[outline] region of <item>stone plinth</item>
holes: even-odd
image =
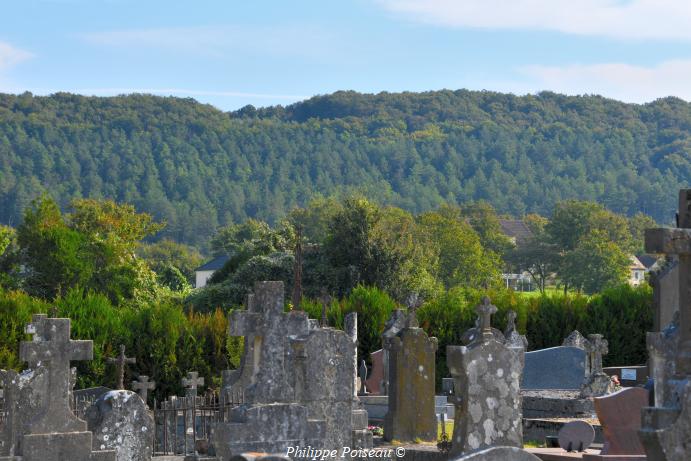
[[[384,439],[391,441],[437,441],[437,423],[435,415],[435,355],[437,347],[437,338],[429,338],[422,328],[406,327],[390,340],[391,344],[389,359],[389,381],[388,410],[384,424]]]

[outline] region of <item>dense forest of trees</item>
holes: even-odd
[[[357,191],[382,204],[391,204],[416,213],[436,208],[443,203],[465,203],[472,200],[486,200],[500,212],[520,216],[533,211],[546,216],[559,201],[571,198],[596,201],[616,212],[631,215],[641,211],[664,223],[671,222],[677,190],[691,179],[691,104],[672,97],[644,105],[626,104],[600,97],[569,97],[551,93],[519,97],[500,93],[462,91],[366,95],[346,91],[318,97],[289,106],[257,109],[250,106],[229,114],[191,100],[138,95],[104,98],[59,93],[48,97],[0,94],[0,222],[17,226],[31,200],[46,191],[64,208],[74,198],[109,198],[130,204],[168,225],[157,235],[203,248],[218,227],[256,218],[273,224],[297,205],[304,206],[314,195],[346,195]]]

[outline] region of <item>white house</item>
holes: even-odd
[[[207,283],[209,279],[215,272],[223,267],[230,258],[226,255],[216,257],[210,261],[199,267],[195,269],[195,287],[198,288],[204,287]]]
[[[645,275],[647,271],[646,266],[642,264],[638,257],[632,255],[630,256],[631,264],[629,267],[630,271],[629,284],[633,286],[637,286],[645,281]]]

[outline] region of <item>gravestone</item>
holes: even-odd
[[[406,314],[404,310],[400,309],[395,309],[386,324],[382,336],[382,347],[383,353],[382,357],[383,373],[384,376],[381,383],[379,391],[379,395],[388,395],[389,383],[390,379],[389,374],[390,369],[389,364],[390,352],[392,345],[392,341],[405,326],[406,324]]]
[[[129,364],[136,364],[136,359],[134,358],[127,357],[125,353],[126,349],[124,345],[120,345],[120,352],[118,356],[114,358],[108,358],[106,362],[116,365],[118,380],[117,385],[119,390],[124,390],[124,380],[126,365]]]
[[[558,437],[559,447],[569,452],[583,452],[588,449],[595,439],[595,430],[589,423],[579,420],[569,422],[563,426],[559,432]]]
[[[478,314],[475,321],[474,327],[469,329],[465,331],[461,337],[461,343],[466,346],[468,346],[476,342],[482,342],[483,338],[482,333],[481,318]],[[491,330],[493,338],[497,341],[501,343],[505,343],[506,339],[503,333],[499,330],[493,327],[492,326]]]
[[[384,349],[380,349],[371,353],[370,352],[370,357],[372,365],[371,371],[369,377],[365,383],[370,394],[371,395],[380,395],[382,392],[385,373],[384,372]]]
[[[600,454],[588,454],[583,456],[585,461],[632,461],[638,459],[645,460],[646,456],[643,446],[638,436],[641,425],[641,411],[648,403],[648,391],[641,388],[627,388],[604,397],[595,397],[595,407],[598,418],[602,426],[605,440]]]
[[[679,333],[679,311],[677,311],[673,318],[671,323],[669,324],[659,332],[647,332],[647,348],[649,356],[649,366],[654,382],[654,403],[656,407],[660,407],[664,406],[667,399],[672,393],[668,383],[674,376],[676,372],[676,352],[678,347]]]
[[[447,364],[451,374],[455,381],[454,387],[455,419],[451,454],[456,455],[498,445],[523,447],[520,386],[522,367],[522,349],[508,347],[495,339],[491,325],[491,315],[496,312],[496,308],[486,296],[476,310],[481,320],[481,339],[473,342],[468,346],[447,346]]]
[[[156,383],[155,381],[149,381],[149,377],[145,375],[140,375],[137,380],[132,382],[132,387],[134,391],[138,393],[143,402],[146,404],[148,399],[148,391],[155,389]]]
[[[590,334],[588,337],[588,342],[586,346],[586,351],[588,354],[591,368],[581,389],[581,398],[597,397],[605,395],[613,391],[613,384],[610,377],[603,371],[602,360],[602,356],[608,354],[608,343],[601,334]]]
[[[181,385],[185,388],[186,392],[186,397],[191,398],[197,397],[198,386],[204,386],[204,378],[198,376],[198,372],[192,371],[193,372],[188,372],[186,377],[182,378]]]
[[[688,459],[688,447],[691,447],[691,394],[689,390],[691,383],[691,189],[682,189],[679,194],[678,228],[669,228],[647,229],[645,233],[646,252],[658,254],[676,255],[678,259],[679,325],[676,333],[673,374],[662,377],[665,382],[658,382],[659,376],[655,376],[656,381],[655,386],[662,385],[664,389],[664,398],[662,402],[656,402],[656,407],[647,407],[643,409],[640,436],[649,459],[671,461],[679,461]],[[669,357],[671,351],[660,351],[660,357]]]
[[[358,373],[360,380],[360,384],[359,395],[365,395],[368,393],[366,385],[367,377],[368,376],[367,367],[365,360],[362,360],[359,369]]]
[[[571,390],[579,390],[583,384],[586,374],[585,364],[586,360],[586,352],[581,348],[560,346],[525,353],[525,365],[521,385],[521,389],[531,390],[542,389]]]
[[[244,401],[244,392],[246,387],[253,381],[256,371],[255,367],[254,336],[247,334],[243,340],[244,346],[239,367],[237,370],[224,370],[222,374],[222,388],[220,393],[222,402],[237,402]],[[259,314],[256,309],[254,302],[254,294],[248,294],[246,298],[245,307],[246,312]],[[242,396],[242,398],[237,397]]]
[[[506,340],[505,344],[509,347],[521,348],[527,351],[528,345],[528,341],[525,335],[520,335],[517,329],[515,323],[517,316],[516,312],[510,309],[507,314],[507,326],[505,330],[504,335]]]
[[[88,430],[93,433],[93,450],[114,450],[116,454],[116,461],[147,461],[151,459],[154,424],[153,418],[143,400],[135,392],[124,390],[115,390],[102,395],[87,411],[86,416]]]
[[[308,408],[297,400],[297,396],[301,395],[305,385],[303,372],[296,373],[296,369],[304,371],[305,348],[292,343],[303,341],[311,331],[307,316],[303,311],[284,312],[284,288],[282,282],[256,282],[253,295],[245,311],[231,311],[229,322],[229,335],[250,338],[250,347],[245,349],[242,369],[235,375],[243,387],[244,404],[231,408],[229,421],[215,424],[212,436],[217,455],[222,461],[226,461],[234,455],[246,452],[260,451],[268,453],[285,453],[289,446],[324,446],[323,442],[326,436],[325,421],[310,419]],[[347,382],[353,386],[352,377],[349,372]],[[354,391],[349,386],[349,395]]]
[[[26,373],[15,377],[17,386],[15,395],[20,399],[7,404],[14,408],[11,412],[25,410],[16,405],[21,402],[21,390],[27,390],[30,395],[36,389],[27,389],[34,383],[39,384],[40,391],[45,393],[38,406],[29,405],[33,417],[27,421],[20,421],[20,426],[13,429],[20,432],[21,441],[19,446],[15,446],[7,459],[20,454],[23,461],[115,461],[115,453],[111,451],[92,451],[92,433],[86,430],[86,423],[75,416],[70,407],[71,391],[73,384],[73,373],[70,367],[70,360],[92,360],[93,346],[92,341],[75,341],[70,339],[70,319],[50,318],[35,315],[28,329],[34,336],[33,341],[21,341],[20,346],[20,358],[34,368]]]
[[[388,409],[384,422],[384,439],[390,441],[437,441],[437,425],[435,413],[435,355],[437,348],[437,339],[428,337],[424,330],[418,326],[415,308],[410,308],[403,328],[394,336],[387,339],[389,350],[388,362],[389,367],[388,378]]]
[[[463,456],[455,458],[450,458],[456,461],[540,461],[540,458],[528,452],[516,447],[492,447]]]
[[[571,347],[575,347],[583,350],[587,350],[589,346],[588,341],[578,330],[574,330],[563,340],[562,346]],[[590,362],[590,355],[586,352],[585,359],[585,367],[586,379],[590,371],[591,367]]]

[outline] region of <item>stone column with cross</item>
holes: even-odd
[[[148,397],[148,392],[154,390],[156,386],[156,381],[149,381],[149,376],[145,375],[140,375],[137,380],[132,382],[132,389],[137,392],[140,397],[146,405]]]
[[[674,363],[657,363],[653,370],[662,372],[655,375],[656,398],[655,407],[644,408],[642,415],[642,426],[639,434],[649,459],[662,460],[683,460],[687,454],[687,447],[691,445],[691,374],[691,189],[682,189],[679,193],[679,203],[676,228],[664,228],[646,229],[645,234],[646,252],[678,257],[678,293],[679,305],[678,324],[671,331],[648,334],[648,346],[651,351],[651,360],[665,361]],[[665,391],[657,393],[658,385]]]
[[[506,345],[509,347],[514,347],[521,348],[526,350],[528,346],[528,342],[526,336],[520,334],[516,327],[516,323],[517,315],[515,311],[509,310],[507,314],[507,326],[505,330],[504,335],[506,339]]]
[[[86,430],[86,423],[75,416],[70,407],[70,398],[72,383],[71,361],[91,360],[93,356],[93,341],[79,341],[70,339],[70,319],[58,318],[35,317],[29,330],[34,330],[36,336],[33,341],[21,341],[20,346],[20,358],[30,364],[39,364],[46,369],[47,385],[46,405],[26,427],[27,431],[22,440],[22,453],[24,461],[57,461],[63,459],[61,453],[70,453],[70,459],[76,461],[115,460],[115,451],[91,452],[92,434]]]
[[[504,446],[523,447],[521,400],[519,391],[523,366],[523,349],[505,345],[500,331],[501,340],[497,339],[495,330],[491,325],[491,318],[498,310],[486,296],[476,308],[479,320],[475,338],[466,346],[447,346],[447,365],[454,380],[454,391],[455,419],[451,452],[452,456],[498,445]]]
[[[588,340],[585,344],[588,361],[590,368],[589,372],[580,391],[581,398],[600,397],[609,394],[615,389],[610,377],[603,371],[603,362],[602,357],[608,354],[608,341],[600,334],[588,334]]]
[[[125,353],[126,349],[125,345],[120,345],[120,351],[118,356],[114,358],[108,358],[107,361],[108,363],[115,364],[118,378],[117,385],[117,390],[125,390],[124,383],[125,372],[127,364],[136,364],[136,358],[127,357]]]
[[[188,372],[186,377],[182,378],[181,385],[185,388],[186,392],[186,397],[191,398],[197,398],[198,386],[203,386],[205,383],[204,378],[199,376],[198,372],[192,371]]]

